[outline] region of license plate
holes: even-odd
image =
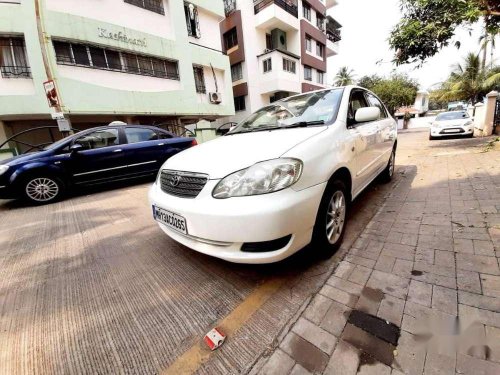
[[[186,219],[179,215],[163,209],[152,205],[154,219],[159,222],[174,230],[182,233],[187,235],[187,226]]]
[[[449,130],[444,130],[444,133],[457,133],[461,131],[457,129],[451,129]]]

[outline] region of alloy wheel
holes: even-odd
[[[339,239],[341,237],[345,221],[346,211],[346,204],[345,197],[343,191],[337,190],[333,195],[328,206],[327,214],[326,227],[326,233],[328,240],[331,244],[335,244]]]
[[[394,150],[391,154],[391,156],[389,162],[389,167],[388,174],[389,172],[389,177],[392,177],[394,173],[395,165],[395,155]]]
[[[58,195],[59,191],[59,186],[54,180],[44,177],[31,179],[26,186],[26,193],[29,198],[35,201],[40,202],[46,202],[54,199]]]

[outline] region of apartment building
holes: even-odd
[[[327,14],[327,10],[337,5],[336,0],[254,0],[224,0],[224,5],[226,17],[220,25],[221,36],[224,50],[230,58],[235,109],[236,115],[226,119],[222,119],[217,122],[238,122],[261,107],[288,96],[327,87],[326,77],[327,69],[327,58],[338,54],[338,45],[341,25]]]
[[[191,124],[201,119],[214,120],[234,113],[229,59],[223,51],[220,36],[216,31],[225,16],[222,0],[91,0],[5,0],[0,2],[0,142],[10,135],[37,126],[56,125],[51,115],[62,112],[75,129],[83,129],[116,120],[144,124],[159,124],[164,123]],[[35,138],[46,137],[29,133]]]

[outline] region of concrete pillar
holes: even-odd
[[[493,124],[495,113],[497,99],[500,94],[496,91],[492,91],[486,95],[486,104],[484,120],[483,136],[488,136],[492,135],[493,131]]]

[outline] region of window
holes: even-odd
[[[118,129],[108,129],[104,130],[95,131],[77,139],[75,143],[82,145],[84,149],[95,149],[117,145],[119,144]]]
[[[0,37],[0,70],[3,78],[31,78],[31,70],[27,58],[24,38],[18,37],[14,38]]]
[[[196,6],[190,3],[184,2],[184,9],[185,15],[188,34],[190,37],[200,38],[201,34],[199,20],[198,11]]]
[[[318,28],[323,31],[324,29],[324,24],[325,18],[321,13],[317,12],[316,13],[316,23]]]
[[[348,125],[352,125],[356,123],[355,118],[356,111],[361,108],[368,107],[364,93],[362,90],[356,90],[351,93],[348,110],[347,123]]]
[[[56,55],[56,60],[58,64],[65,65],[75,65],[104,70],[111,70],[134,74],[179,80],[178,62],[147,56],[132,53],[116,51],[94,46],[58,41],[54,41],[53,44]]]
[[[234,28],[226,32],[223,37],[226,51],[238,45],[237,31],[235,26]]]
[[[235,111],[237,112],[246,110],[245,101],[245,96],[241,96],[237,97],[234,97],[234,101]]]
[[[324,72],[318,71],[317,72],[317,82],[320,84],[324,84]]]
[[[198,93],[206,93],[206,90],[204,76],[203,67],[200,67],[194,66],[193,69],[195,81],[196,91]]]
[[[165,14],[163,4],[163,0],[124,0],[125,2],[126,3],[134,5],[154,12],[163,15]]]
[[[283,70],[294,74],[296,73],[296,62],[285,58],[283,58]]]
[[[366,95],[368,102],[370,106],[378,107],[380,110],[380,118],[387,118],[388,116],[384,106],[379,99],[372,94],[368,92],[367,91]]]
[[[157,140],[159,139],[158,134],[152,130],[151,129],[141,128],[126,128],[124,129],[127,140],[129,144],[148,141]]]
[[[312,68],[308,66],[304,66],[304,80],[312,81]]]
[[[272,70],[272,62],[271,58],[270,58],[263,60],[263,65],[264,73],[269,72]]]
[[[235,81],[237,81],[243,79],[242,64],[241,62],[231,66],[231,74],[233,83]]]
[[[311,8],[309,4],[305,2],[303,2],[303,17],[310,21],[311,21]]]
[[[306,35],[305,41],[306,43],[306,49],[308,52],[312,52],[312,38]]]
[[[324,45],[318,42],[316,44],[316,53],[319,57],[323,58],[324,54]]]

